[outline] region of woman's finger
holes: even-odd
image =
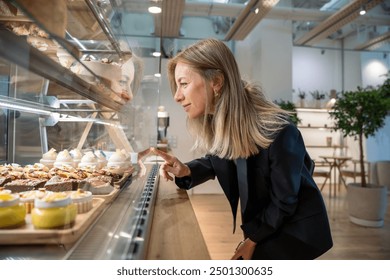
[[[173,181],[173,177],[169,175],[169,173],[165,170],[164,166],[166,165],[164,164],[160,166],[159,170],[160,176],[161,176],[166,180],[168,180]]]
[[[142,151],[138,153],[138,159],[140,159],[144,157],[150,153],[152,149],[153,148],[149,148],[147,149]]]
[[[160,156],[166,161],[170,163],[172,163],[172,162],[174,158],[174,157],[158,149],[154,148],[152,148],[153,153],[158,154],[156,155]]]

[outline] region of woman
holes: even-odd
[[[175,101],[182,105],[187,114],[189,128],[195,138],[195,147],[206,151],[206,156],[184,164],[176,158],[161,151],[155,150],[166,162],[161,165],[160,173],[163,178],[175,181],[180,188],[189,189],[216,177],[229,201],[235,222],[239,199],[241,208],[243,234],[245,239],[238,245],[231,259],[315,259],[332,247],[332,239],[326,210],[321,194],[312,177],[313,163],[307,152],[300,132],[289,120],[289,113],[267,100],[259,88],[242,80],[233,54],[223,42],[213,39],[206,39],[189,47],[170,60],[168,67],[168,75]]]

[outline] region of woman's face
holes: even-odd
[[[211,100],[213,92],[211,85],[212,84],[207,82],[187,64],[181,63],[183,62],[178,62],[175,69],[175,80],[177,87],[176,92],[174,96],[175,101],[182,105],[189,118],[196,118],[204,115],[206,111],[207,100]]]

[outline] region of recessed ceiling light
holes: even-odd
[[[160,7],[156,6],[150,6],[148,9],[149,12],[155,14],[161,13],[162,9]]]
[[[161,53],[157,51],[156,51],[151,54],[155,57],[160,57],[161,55]]]
[[[161,78],[161,73],[155,73],[154,76],[159,78],[160,76]]]

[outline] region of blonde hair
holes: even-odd
[[[190,46],[171,59],[168,64],[168,76],[172,92],[176,93],[175,69],[178,62],[182,62],[188,65],[207,81],[214,81],[218,78],[224,82],[221,89],[212,100],[208,100],[205,115],[194,119],[187,119],[187,124],[190,132],[195,138],[193,149],[201,149],[210,154],[229,159],[246,158],[259,152],[261,148],[265,149],[271,144],[277,132],[289,123],[288,116],[290,114],[266,99],[260,87],[242,80],[234,55],[223,42],[215,39],[205,39]]]

